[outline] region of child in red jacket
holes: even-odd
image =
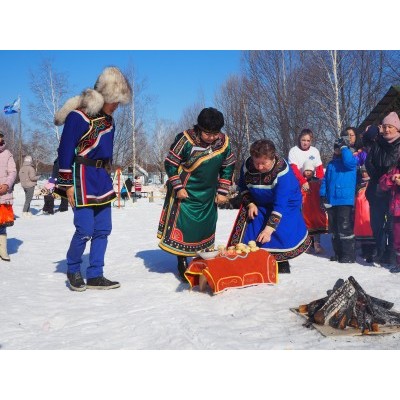
[[[320,243],[320,237],[321,233],[328,233],[328,220],[326,211],[319,206],[321,202],[319,193],[321,184],[321,180],[314,176],[315,172],[315,167],[312,161],[308,160],[303,164],[303,176],[307,181],[309,186],[308,190],[301,189],[303,198],[302,205],[302,213],[308,230],[313,239],[313,246],[315,254],[320,254],[324,252],[324,250]]]

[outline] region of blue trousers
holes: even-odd
[[[77,207],[73,208],[74,216],[74,223],[76,230],[72,238],[69,249],[67,253],[67,257],[68,273],[74,273],[80,271],[82,260],[82,256],[85,250],[86,244],[90,239],[91,243],[90,245],[89,266],[86,273],[87,279],[103,276],[104,258],[108,240],[110,234],[112,229],[111,208],[111,203],[101,206]]]

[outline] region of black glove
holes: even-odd
[[[333,205],[329,204],[327,198],[324,196],[320,198],[320,205],[322,210],[326,211],[326,209],[333,207],[331,206]]]
[[[348,146],[348,143],[347,145],[344,137],[338,137],[335,141],[334,143],[334,147],[337,148],[342,148],[344,146]]]
[[[346,135],[342,135],[341,138],[342,138],[344,143],[343,145],[346,146],[350,146],[350,138],[348,134],[344,134]]]

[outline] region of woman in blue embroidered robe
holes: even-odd
[[[301,211],[302,197],[296,177],[286,161],[276,153],[274,144],[269,140],[258,140],[251,145],[250,152],[251,156],[242,165],[238,184],[243,200],[229,240],[228,245],[235,245],[241,242],[246,244],[250,241],[256,241],[258,246],[267,250],[274,255],[278,263],[279,272],[290,272],[289,260],[306,251],[311,242]]]

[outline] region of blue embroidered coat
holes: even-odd
[[[279,261],[291,259],[306,251],[310,244],[310,238],[301,212],[302,198],[298,182],[292,170],[284,158],[276,157],[275,163],[271,171],[262,173],[255,169],[250,156],[242,166],[238,185],[243,198],[242,207],[239,211],[228,245],[234,245],[240,242],[247,244],[250,240],[256,240],[261,231],[268,225],[272,226],[276,230],[272,233],[271,241],[263,244],[257,242],[258,246],[267,250]],[[251,221],[247,216],[247,207],[248,203],[254,203],[258,208],[258,215]]]
[[[58,151],[59,170],[57,182],[57,188],[56,192],[66,198],[65,189],[73,185],[75,189],[75,202],[77,207],[88,206],[98,206],[112,202],[116,197],[111,177],[106,169],[82,164],[75,161],[75,157],[79,156],[95,160],[103,160],[111,163],[113,150],[113,144],[115,127],[112,116],[101,113],[94,117],[90,117],[81,110],[74,110],[67,115]]]

